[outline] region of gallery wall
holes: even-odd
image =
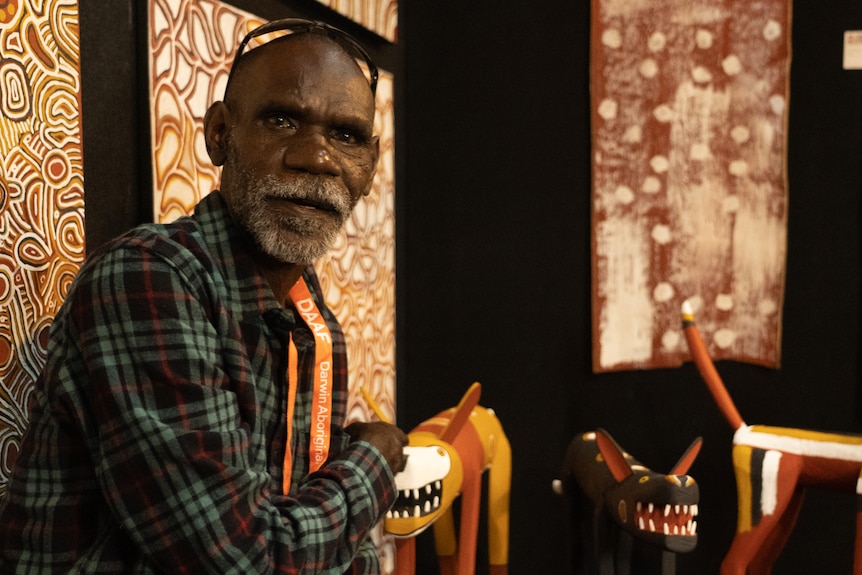
[[[400,268],[399,391],[401,416],[410,423],[452,402],[474,379],[483,382],[483,404],[495,408],[514,448],[511,573],[570,573],[575,541],[560,499],[550,490],[566,445],[577,432],[604,426],[632,454],[657,471],[668,471],[696,435],[705,437],[703,449],[691,471],[701,489],[697,550],[679,557],[677,573],[714,574],[735,532],[736,498],[730,457],[731,433],[690,363],[681,368],[594,374],[591,368],[590,281],[590,198],[589,3],[552,0],[489,3],[444,1],[402,3],[399,34],[404,46],[407,138],[400,251],[407,253]],[[862,179],[862,71],[842,71],[842,38],[845,29],[862,29],[862,3],[838,0],[794,1],[788,162],[789,204],[786,288],[780,370],[723,360],[717,364],[746,422],[859,432],[860,219]],[[856,499],[850,494],[811,492],[775,574],[850,573]],[[634,566],[637,573],[660,572],[647,557]]]
[[[737,501],[730,461],[731,433],[692,367],[594,374],[591,369],[589,3],[543,0],[488,3],[441,0],[401,3],[396,47],[333,16],[368,44],[381,64],[395,75],[396,127],[397,397],[399,422],[407,428],[455,403],[473,380],[483,383],[482,404],[495,409],[513,446],[511,573],[575,573],[572,557],[580,544],[561,499],[550,490],[567,444],[577,432],[603,427],[640,460],[656,470],[667,471],[695,436],[704,436],[704,449],[691,471],[702,489],[697,550],[678,558],[678,573],[714,573],[733,536]],[[862,29],[862,4],[840,0],[795,0],[790,102],[788,249],[781,368],[775,369],[724,361],[718,367],[748,422],[853,432],[862,429],[858,380],[860,309],[860,222],[862,215],[862,71],[841,70],[841,41],[844,29]],[[87,249],[149,217],[149,157],[143,1],[81,3],[81,71]],[[852,495],[811,492],[776,574],[848,573],[851,565],[855,504]],[[237,0],[236,5],[269,18],[291,11],[314,18],[326,9],[311,1]],[[420,545],[420,574],[436,573],[427,532]],[[654,555],[644,551],[633,572],[658,573]]]

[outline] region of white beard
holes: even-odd
[[[329,178],[307,174],[300,174],[283,183],[272,175],[258,177],[247,170],[238,169],[230,156],[226,165],[233,176],[227,183],[229,192],[222,190],[238,223],[249,233],[263,252],[279,261],[308,265],[323,256],[331,247],[355,205],[344,188]],[[268,207],[265,200],[274,197],[308,201],[332,207],[334,211],[328,212],[332,217],[324,218],[283,217]]]

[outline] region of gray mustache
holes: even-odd
[[[286,183],[278,181],[272,176],[267,176],[262,183],[267,195],[286,200],[297,201],[332,209],[343,215],[349,214],[352,207],[349,200],[349,196],[343,188],[331,180],[315,176],[304,175]]]

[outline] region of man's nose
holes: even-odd
[[[287,146],[283,155],[283,160],[286,167],[292,170],[303,171],[314,174],[340,175],[340,169],[335,157],[336,152],[332,147],[325,135],[319,132],[304,134],[297,134]]]

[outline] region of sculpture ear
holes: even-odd
[[[702,445],[702,437],[697,437],[678,461],[669,475],[687,475],[689,469],[698,455]]]
[[[600,452],[609,470],[619,484],[626,478],[633,473],[630,464],[625,458],[624,451],[605,430],[600,428],[596,430],[596,441]]]
[[[474,382],[463,396],[459,403],[455,408],[451,418],[447,426],[439,433],[439,438],[446,443],[453,443],[455,438],[458,434],[465,423],[467,422],[472,411],[478,403],[481,393],[481,384],[478,382]]]

